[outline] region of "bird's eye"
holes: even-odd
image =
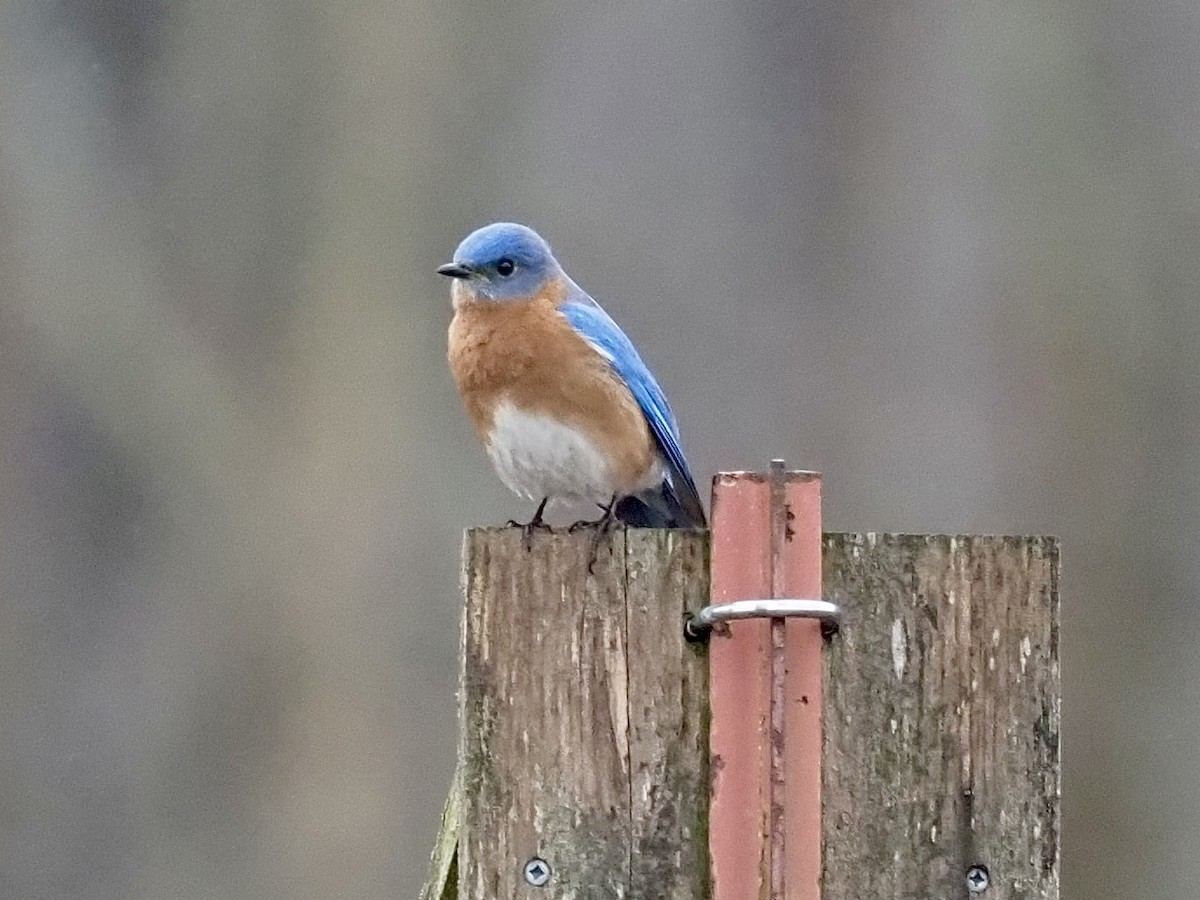
[[[496,271],[500,276],[505,277],[512,275],[516,267],[512,259],[505,258],[498,261],[496,267]]]

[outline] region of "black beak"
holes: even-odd
[[[453,278],[462,279],[470,278],[473,274],[471,270],[460,264],[456,263],[447,263],[437,268],[437,273],[441,275]]]

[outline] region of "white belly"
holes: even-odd
[[[544,497],[569,501],[592,501],[606,504],[617,490],[609,465],[597,445],[580,431],[544,416],[523,412],[505,400],[497,407],[487,446],[487,451],[500,478],[512,491],[528,499],[539,500]]]

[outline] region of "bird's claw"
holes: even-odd
[[[587,570],[589,574],[594,574],[594,566],[597,561],[600,544],[604,538],[612,529],[614,522],[613,517],[606,517],[601,520],[593,524],[595,525],[594,533],[589,543],[588,565]]]
[[[537,509],[533,518],[527,523],[521,523],[511,519],[507,523],[507,527],[513,527],[520,528],[523,533],[523,544],[527,552],[531,552],[534,532],[540,530],[552,532],[552,527],[544,522],[542,515],[547,504],[547,499],[542,500]]]
[[[597,558],[600,544],[603,539],[611,530],[615,521],[614,511],[616,500],[614,496],[607,506],[600,505],[604,512],[598,520],[583,520],[575,522],[567,530],[572,533],[585,527],[592,527],[594,531],[589,544],[587,572],[594,575],[594,568]]]
[[[533,535],[535,531],[542,530],[548,532],[553,532],[552,527],[539,519],[523,524],[514,522],[513,524],[520,528],[523,533],[523,544],[527,552],[531,552],[533,541]]]

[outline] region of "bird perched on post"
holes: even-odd
[[[474,231],[459,244],[452,261],[436,271],[452,279],[453,318],[449,331],[449,364],[466,409],[502,481],[520,497],[540,501],[532,520],[523,526],[527,548],[535,529],[547,527],[542,518],[548,500],[595,501],[604,511],[596,539],[615,519],[637,527],[704,527],[706,516],[682,450],[678,425],[664,394],[627,336],[598,304],[566,275],[545,240],[530,228],[512,223],[495,223]]]

